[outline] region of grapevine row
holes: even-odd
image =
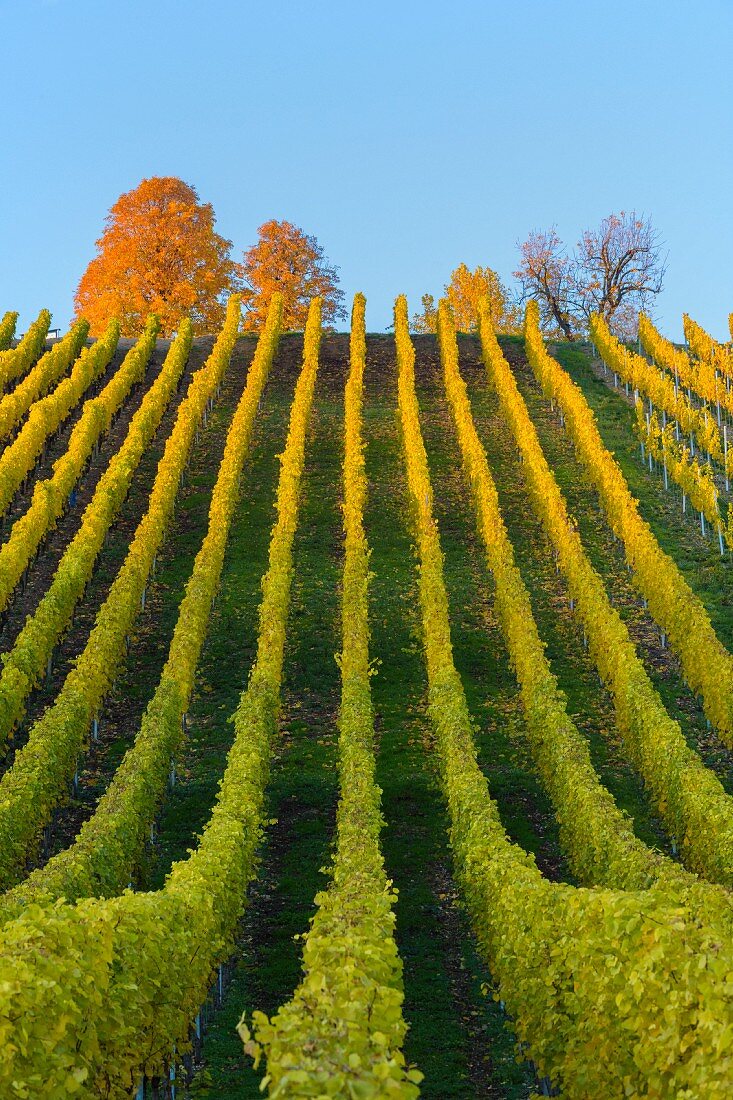
[[[0,377],[5,377],[8,372],[2,368],[5,361],[3,353],[11,348],[16,326],[18,315],[17,311],[6,311],[0,322]],[[0,386],[0,392],[2,392],[2,386]]]
[[[509,841],[476,759],[471,717],[453,660],[448,607],[439,537],[432,513],[432,495],[414,388],[414,352],[409,336],[406,300],[398,299],[395,312],[400,414],[408,484],[418,548],[418,581],[429,689],[429,710],[451,826],[451,844],[457,874],[481,948],[498,983],[500,995],[512,1017],[524,1054],[572,1100],[585,1100],[592,1096],[649,1095],[652,1081],[656,1096],[701,1095],[712,1098],[728,1096],[733,1085],[733,1056],[722,1050],[733,1003],[727,975],[733,962],[730,940],[702,923],[659,890],[640,893],[581,889],[546,881],[538,871],[533,857]],[[702,954],[710,966],[697,965]]]
[[[158,426],[187,362],[192,340],[192,327],[187,320],[182,322],[178,336],[171,346],[159,374],[131,421],[124,442],[105,470],[83,515],[79,528],[64,552],[49,586],[32,614],[28,616],[10,651],[3,655],[0,677],[0,739],[7,739],[23,716],[26,699],[33,688],[37,686],[61,636],[72,620],[76,606],[83,595],[108,531],[128,492],[137,467]],[[82,441],[91,449],[93,433],[108,419],[131,385],[144,372],[145,362],[155,343],[156,320],[150,324],[148,332],[129,353],[119,371],[96,400],[85,425],[86,409],[77,427]],[[15,524],[9,541],[0,551],[0,564],[9,570],[8,557],[18,546],[22,564],[25,537],[32,546],[35,522],[41,527],[44,504],[50,512],[53,502],[51,491],[42,485],[36,489],[30,511]],[[62,458],[57,465],[57,472],[62,475],[66,464]]]
[[[33,404],[47,393],[63,376],[77,357],[87,337],[89,326],[87,322],[82,320],[75,323],[67,335],[40,358],[35,366],[16,386],[11,392],[0,398],[0,441],[9,439],[16,428]]]
[[[31,325],[23,338],[15,348],[0,351],[0,396],[8,386],[27,371],[39,356],[44,346],[51,319],[50,311],[43,309],[38,317]],[[18,313],[6,313],[2,323],[3,341],[0,346],[5,349],[13,335]]]
[[[464,472],[472,490],[478,528],[495,584],[495,606],[512,665],[518,679],[533,759],[556,810],[563,847],[575,875],[586,884],[641,890],[660,878],[680,884],[690,877],[676,864],[646,846],[635,835],[627,817],[617,807],[610,793],[602,786],[593,767],[587,744],[567,713],[567,701],[551,669],[533,614],[529,594],[521,576],[501,514],[496,487],[473,419],[469,396],[460,372],[455,329],[447,303],[439,303],[437,330],[445,387],[462,458]]]
[[[303,947],[304,976],[293,996],[270,1021],[263,1013],[253,1013],[255,1043],[243,1019],[239,1027],[246,1048],[258,1061],[265,1051],[269,1092],[270,1097],[358,1094],[359,1098],[418,1097],[419,1072],[406,1069],[401,1049],[406,1030],[402,1012],[402,968],[394,938],[393,892],[387,879],[379,843],[381,828],[380,791],[375,781],[374,724],[370,685],[368,607],[368,549],[361,516],[367,489],[361,435],[362,384],[365,361],[365,299],[357,294],[352,315],[350,373],[345,392],[344,521],[345,545],[342,604],[341,702],[339,728],[340,800],[337,815],[337,837],[330,888],[316,896],[317,909]]]
[[[685,338],[693,355],[703,362],[720,371],[729,381],[733,381],[733,354],[729,348],[719,344],[699,325],[685,313],[683,317],[683,325]]]
[[[715,418],[706,411],[697,409],[686,395],[679,391],[671,377],[651,364],[643,357],[624,347],[610,331],[604,319],[599,314],[592,314],[590,324],[591,337],[604,363],[636,392],[643,395],[667,417],[676,422],[684,435],[690,438],[692,451],[696,439],[698,448],[720,464],[724,464],[726,458],[724,444]],[[731,468],[728,473],[733,472],[733,453],[728,457]]]
[[[674,651],[679,655],[685,676],[692,689],[701,695],[706,715],[727,745],[733,748],[733,658],[718,639],[703,603],[694,593],[671,557],[663,551],[648,524],[643,520],[617,461],[603,443],[592,411],[581,390],[545,349],[539,327],[539,312],[535,303],[529,303],[525,318],[525,345],[529,362],[546,396],[559,403],[578,457],[590,476],[614,534],[620,539],[637,588],[648,602],[650,613],[668,637]]]
[[[730,391],[730,387],[720,378],[715,367],[706,359],[691,360],[688,355],[662,336],[647,316],[641,312],[639,316],[639,341],[645,351],[655,363],[663,367],[674,376],[677,386],[680,383],[688,389],[688,396],[691,400],[693,391],[704,401],[717,406],[717,418],[720,425],[720,410],[721,404],[729,413],[733,413],[733,395]]]
[[[642,403],[638,398],[635,404],[635,432],[641,444],[643,457],[648,455],[650,470],[654,459],[663,467],[666,488],[670,477],[682,490],[682,507],[685,512],[688,498],[695,509],[700,513],[702,531],[705,535],[705,518],[718,534],[722,555],[724,538],[728,546],[733,550],[733,510],[729,509],[727,524],[723,524],[718,505],[718,491],[710,464],[700,464],[685,443],[677,442],[672,424],[660,425],[657,412],[645,413]]]
[[[83,351],[69,375],[49,394],[34,403],[22,428],[0,456],[0,515],[5,513],[15,493],[27,475],[32,471],[47,440],[59,427],[94,380],[102,374],[115,352],[119,336],[119,324],[113,319],[101,339]]]
[[[62,514],[75,484],[81,476],[88,458],[102,434],[110,428],[113,419],[135,384],[141,381],[155,346],[159,323],[157,318],[150,318],[144,333],[128,353],[119,369],[99,395],[85,402],[81,415],[70,436],[66,451],[54,465],[52,477],[35,484],[30,507],[15,523],[7,540],[0,550],[0,614],[4,611],[19,580],[28,567],[42,540]]]
[[[678,723],[668,715],[635,649],[624,621],[611,603],[598,573],[593,569],[568,514],[566,503],[542,450],[537,434],[510,368],[499,347],[486,305],[480,310],[480,335],[488,380],[497,393],[499,406],[522,456],[523,470],[533,507],[549,537],[588,638],[589,650],[600,676],[613,696],[617,721],[627,756],[644,780],[672,839],[679,844],[685,863],[711,881],[733,886],[733,801],[717,777],[687,744]]]
[[[175,759],[184,735],[186,713],[215,595],[219,584],[230,528],[238,498],[239,478],[248,450],[258,406],[278,344],[282,318],[282,297],[274,295],[248,374],[246,386],[231,423],[210,505],[208,529],[184,592],[166,663],[154,694],[145,711],[135,742],[126,754],[92,816],[84,825],[72,846],[52,859],[0,899],[0,922],[16,915],[22,905],[64,897],[70,902],[78,898],[119,893],[132,878],[169,778],[171,760]]]
[[[256,661],[234,717],[235,737],[213,811],[197,847],[186,860],[175,864],[162,891],[80,901],[76,906],[31,907],[24,918],[4,924],[0,937],[0,1090],[34,1089],[33,1082],[43,1081],[47,1097],[65,1097],[68,1082],[111,1098],[128,1098],[140,1075],[159,1076],[189,1045],[190,1025],[207,992],[215,968],[230,952],[255,866],[255,853],[264,823],[264,796],[279,708],[284,649],[293,570],[293,547],[308,425],[318,367],[320,336],[320,298],[310,305],[304,343],[304,365],[296,386],[277,494],[277,510],[260,610]],[[14,1000],[13,1013],[6,1012],[9,996]]]
[[[174,510],[178,488],[197,429],[211,397],[227,369],[237,335],[240,318],[240,302],[237,296],[231,297],[224,326],[205,366],[194,375],[159,464],[146,513],[139,523],[125,559],[98,614],[84,650],[76,660],[54,702],[31,727],[27,743],[17,752],[12,766],[0,780],[0,885],[6,888],[18,878],[39,837],[73,777],[92,722],[113,681],[139,609],[152,564]]]
[[[656,410],[645,411],[638,397],[635,403],[635,430],[641,444],[643,459],[648,453],[650,468],[654,459],[663,467],[666,489],[670,478],[681,488],[683,512],[689,499],[700,515],[704,535],[706,519],[717,532],[722,554],[724,537],[729,546],[733,546],[733,514],[728,519],[727,530],[723,526],[718,505],[718,491],[710,464],[702,464],[681,440],[678,426],[667,422],[664,412],[661,425]],[[733,413],[733,394],[720,379],[717,371],[707,362],[700,360],[694,362],[660,334],[644,313],[639,315],[639,340],[647,354],[674,376],[676,391],[681,382],[688,390],[688,398],[691,403],[693,391],[706,404],[717,405],[717,426],[721,427],[721,406]],[[727,426],[722,428],[723,442],[722,462],[727,488],[733,461],[728,449]]]

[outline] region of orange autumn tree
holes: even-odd
[[[517,307],[511,302],[509,292],[500,279],[497,273],[490,268],[477,266],[472,272],[464,262],[452,272],[450,281],[444,288],[444,297],[448,300],[457,332],[476,332],[479,304],[488,296],[492,318],[496,331],[503,333],[517,333],[521,331],[521,319]],[[422,298],[423,312],[413,315],[412,328],[417,332],[432,333],[437,331],[437,307],[432,294],[424,294]]]
[[[276,291],[283,295],[283,327],[292,330],[304,330],[310,301],[317,296],[322,298],[322,319],[327,326],[347,315],[341,303],[344,296],[338,285],[337,269],[326,261],[323,249],[314,236],[306,234],[298,227],[286,221],[271,220],[258,227],[259,240],[244,255],[243,273],[246,287],[243,294],[246,306],[245,328],[259,329],[264,323],[272,296]]]
[[[224,322],[226,297],[239,286],[239,268],[230,257],[231,243],[214,231],[215,216],[211,205],[201,203],[195,188],[174,177],[154,177],[142,181],[135,189],[121,195],[109,211],[103,236],[97,241],[98,254],[84,271],[75,296],[76,314],[89,320],[92,336],[102,333],[111,317],[119,318],[122,336],[139,336],[150,312],[160,317],[162,335],[170,336],[184,316],[190,317],[196,334],[212,333]]]

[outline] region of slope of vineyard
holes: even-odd
[[[0,779],[0,1094],[9,1096],[230,1097],[331,1095],[522,1098],[559,1091],[569,1097],[730,1096],[733,950],[730,706],[726,675],[733,646],[733,568],[641,461],[632,405],[584,347],[535,345],[511,338],[457,335],[441,308],[438,336],[407,336],[405,301],[397,302],[395,335],[362,335],[363,299],[358,299],[353,334],[321,333],[314,304],[307,334],[280,333],[276,315],[263,337],[235,336],[237,302],[220,340],[160,341],[132,391],[120,389],[115,421],[64,481],[77,426],[120,369],[131,342],[115,353],[113,338],[44,449],[27,462],[1,541],[34,524],[43,494],[62,486],[4,612],[0,699],[5,733],[21,718]]]

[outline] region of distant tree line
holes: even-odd
[[[162,335],[172,335],[183,316],[190,316],[196,333],[211,333],[222,325],[227,297],[235,291],[243,295],[245,327],[256,330],[262,325],[273,292],[283,293],[285,328],[303,330],[311,298],[322,297],[324,322],[331,326],[346,316],[336,267],[327,260],[319,240],[288,221],[269,220],[259,227],[257,240],[237,262],[232,255],[233,243],[216,233],[213,206],[201,202],[195,188],[174,177],[152,177],[121,196],[110,209],[96,253],[81,278],[75,297],[76,314],[89,320],[93,336],[102,332],[113,315],[119,319],[123,336],[139,335],[150,312],[159,315]],[[497,332],[521,332],[523,305],[530,297],[538,300],[544,331],[571,340],[586,331],[591,313],[601,313],[617,335],[627,339],[636,334],[638,315],[662,290],[666,264],[658,234],[649,218],[623,212],[606,217],[597,230],[586,230],[573,251],[568,250],[553,228],[533,232],[519,245],[518,290],[513,293],[490,267],[458,265],[443,289],[459,332],[475,330],[479,301],[488,297]],[[438,306],[432,294],[426,293],[411,323],[415,332],[435,332]]]

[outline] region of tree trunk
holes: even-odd
[[[553,315],[557,323],[568,341],[571,342],[575,339],[569,320],[561,311],[557,302],[553,300],[551,306]]]

